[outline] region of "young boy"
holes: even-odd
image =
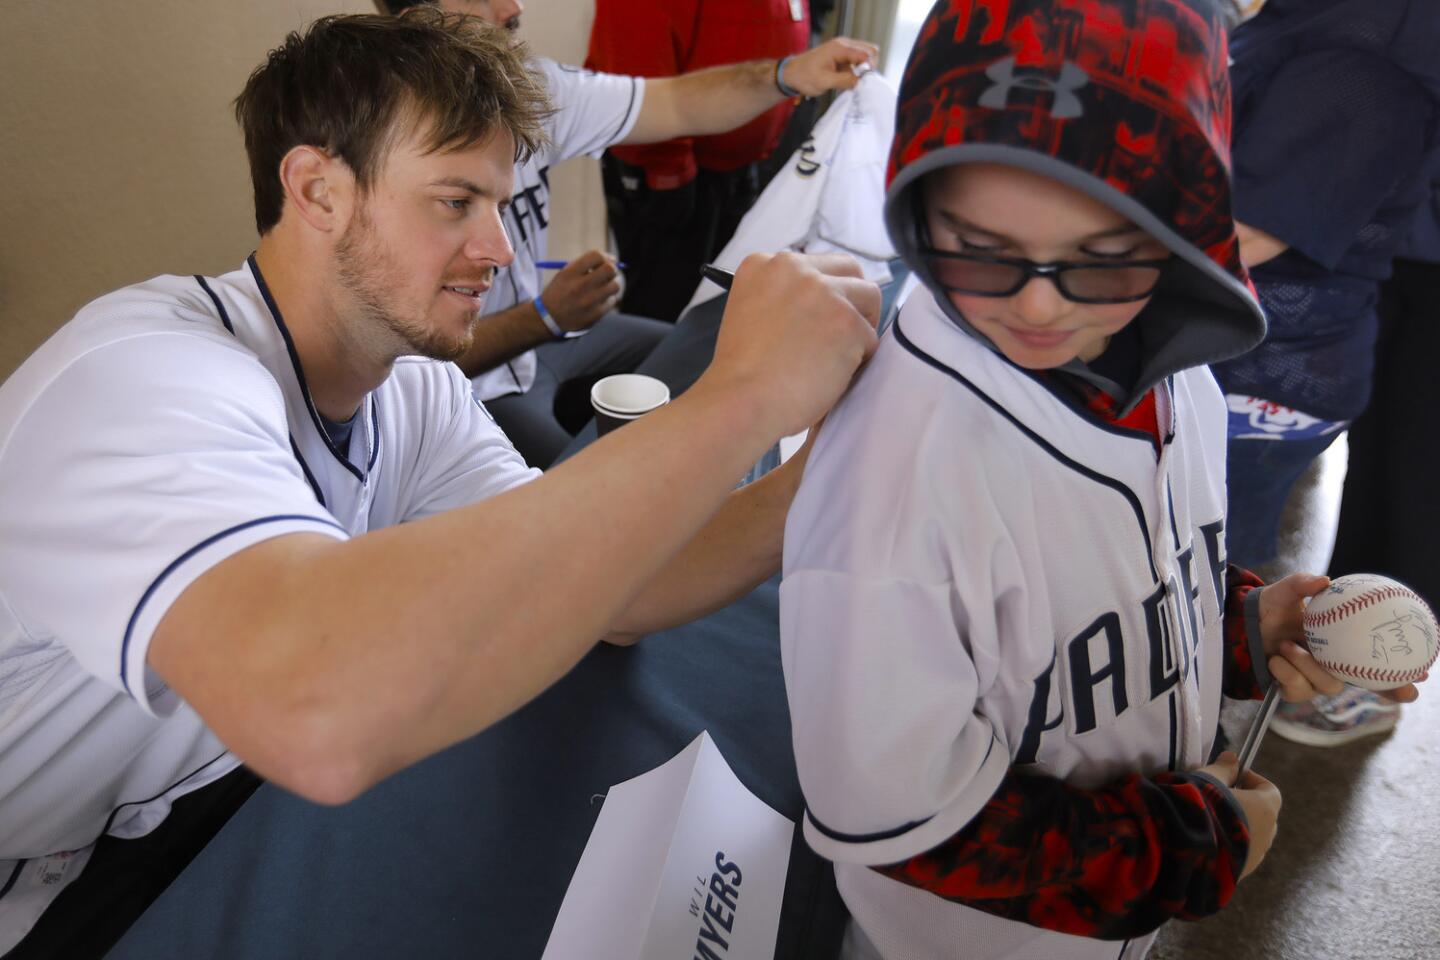
[[[909,299],[866,371],[822,429],[786,525],[781,640],[809,844],[836,863],[837,884],[855,920],[846,937],[846,956],[898,958],[1141,958],[1164,920],[1213,914],[1263,857],[1274,833],[1279,791],[1253,772],[1238,779],[1233,755],[1208,766],[1221,696],[1257,697],[1272,674],[1288,700],[1341,686],[1297,645],[1303,602],[1328,581],[1300,574],[1268,587],[1225,562],[1225,400],[1204,365],[1255,346],[1265,325],[1237,252],[1227,176],[1228,94],[1222,17],[1202,0],[947,0],[936,5],[922,29],[901,86],[886,211],[891,240],[926,286]]]

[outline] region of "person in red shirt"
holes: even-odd
[[[794,112],[795,98],[781,103],[742,126],[723,134],[681,138],[651,145],[612,147],[601,160],[607,208],[620,259],[627,264],[623,312],[674,321],[691,297],[699,279],[699,267],[722,249],[761,190],[759,163],[772,154]],[[724,3],[676,0],[597,0],[586,67],[598,71],[648,77],[674,76],[707,67],[761,58],[780,58],[805,51],[811,38],[808,0],[728,0]]]

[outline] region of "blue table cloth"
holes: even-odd
[[[778,649],[778,584],[772,579],[736,604],[685,627],[648,637],[632,648],[598,647],[548,692],[488,731],[396,775],[346,807],[325,809],[265,784],[108,955],[119,960],[155,960],[163,957],[254,958],[538,958],[609,786],[661,765],[707,728],[743,784],[777,810],[797,823],[803,806],[794,767]],[[796,832],[776,957],[801,958],[835,956],[844,919],[828,865],[811,853]]]

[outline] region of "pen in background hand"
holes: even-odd
[[[730,290],[734,279],[734,273],[711,264],[706,264],[701,267],[702,276],[710,280],[725,290]]]
[[[546,270],[558,270],[563,269],[568,265],[569,261],[557,260],[541,260],[536,262],[537,269]],[[617,269],[626,269],[627,264],[617,261],[616,264]]]

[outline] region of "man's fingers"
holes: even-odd
[[[606,254],[598,250],[591,250],[571,260],[565,269],[578,273],[589,273],[602,265],[610,262]]]
[[[862,278],[838,278],[832,282],[861,315],[873,330],[878,328],[882,299],[881,292],[877,284]]]
[[[827,277],[829,285],[843,296],[874,331],[878,326],[882,297],[878,285],[865,279],[860,263],[850,255],[839,253],[805,255],[786,252],[774,255],[752,254],[742,262],[736,273],[752,271],[774,260],[793,261]]]
[[[804,260],[820,272],[831,276],[842,277],[862,278],[864,274],[860,264],[855,258],[847,254],[839,253],[803,254],[802,255],[786,254],[790,256],[802,256]]]
[[[878,45],[869,42],[847,37],[838,37],[829,41],[816,50],[824,50],[827,57],[836,63],[854,65],[865,63],[878,63],[879,49]]]

